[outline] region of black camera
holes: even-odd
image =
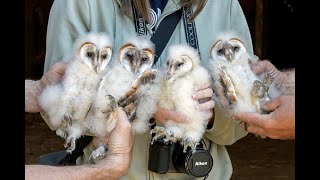
[[[157,173],[164,174],[168,172],[178,172],[187,174],[196,177],[206,177],[212,169],[213,163],[213,159],[211,155],[208,151],[203,148],[203,143],[201,141],[193,151],[189,146],[184,154],[183,150],[183,146],[177,141],[176,143],[166,144],[160,141],[156,141],[152,144],[150,144],[149,151],[149,157],[148,168],[149,170]]]

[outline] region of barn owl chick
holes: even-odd
[[[160,88],[161,87],[156,85],[156,70],[152,69],[152,67],[154,60],[154,45],[147,37],[141,36],[143,37],[134,37],[128,40],[119,50],[115,60],[110,70],[102,79],[97,98],[104,97],[110,95],[115,98],[119,105],[124,107],[129,119],[132,124],[133,131],[136,133],[144,133],[148,128],[148,121],[156,110],[157,106],[156,105]],[[151,77],[151,81],[147,79]]]
[[[40,96],[39,101],[42,108],[48,116],[51,124],[58,129],[56,134],[66,139],[65,146],[68,150],[68,152],[72,152],[75,147],[75,140],[79,138],[84,130],[82,123],[86,116],[91,106],[92,102],[97,90],[96,89],[112,56],[112,42],[107,34],[89,33],[82,36],[77,39],[74,44],[74,49],[71,55],[66,56],[64,60],[68,65],[61,83],[47,87]]]
[[[213,88],[222,107],[229,110],[230,113],[237,111],[256,112],[261,112],[260,105],[260,100],[266,101],[270,99],[267,93],[273,80],[269,74],[264,74],[262,78],[253,73],[250,66],[258,60],[258,56],[251,56],[247,51],[243,42],[232,33],[226,33],[219,36],[218,37],[211,49],[211,55],[210,64],[211,74],[213,81]]]
[[[157,140],[164,138],[163,141],[169,143],[179,141],[184,148],[184,152],[189,147],[194,149],[201,139],[205,131],[208,121],[205,117],[204,112],[197,110],[198,101],[192,98],[192,94],[196,92],[195,87],[198,87],[203,84],[210,83],[211,80],[208,72],[200,63],[200,58],[197,50],[186,44],[182,44],[178,45],[174,45],[169,48],[165,73],[162,83],[161,92],[159,99],[159,106],[164,109],[173,110],[187,117],[186,123],[178,123],[172,120],[168,120],[162,127],[158,126],[150,131],[156,135],[152,138],[152,143]]]

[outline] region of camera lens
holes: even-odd
[[[183,173],[197,177],[201,177],[205,176],[211,171],[213,164],[213,159],[210,153],[202,148],[196,148],[195,150],[191,150],[189,147],[185,153],[183,153],[183,147],[179,147],[181,148],[177,148],[172,157],[174,167],[179,171]]]

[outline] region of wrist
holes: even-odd
[[[95,167],[92,172],[97,179],[119,179],[119,178],[127,173],[130,163],[130,157],[129,153],[127,154],[107,154],[106,158],[95,164]]]

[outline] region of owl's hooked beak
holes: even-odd
[[[228,61],[232,62],[234,57],[234,53],[233,48],[230,44],[226,43],[223,45],[224,52],[223,50],[225,57],[226,57]]]
[[[166,80],[169,80],[172,76],[170,72],[167,72],[166,76]]]
[[[135,67],[133,70],[134,74],[139,74],[139,68]]]
[[[96,73],[100,73],[101,72],[100,67],[99,65],[94,65],[94,67],[93,68]]]
[[[97,73],[101,73],[103,70],[101,62],[96,62],[98,63],[95,63],[93,67],[95,72]]]
[[[166,75],[166,80],[172,79],[171,78],[172,76],[174,71],[173,66],[171,63],[168,67]]]

